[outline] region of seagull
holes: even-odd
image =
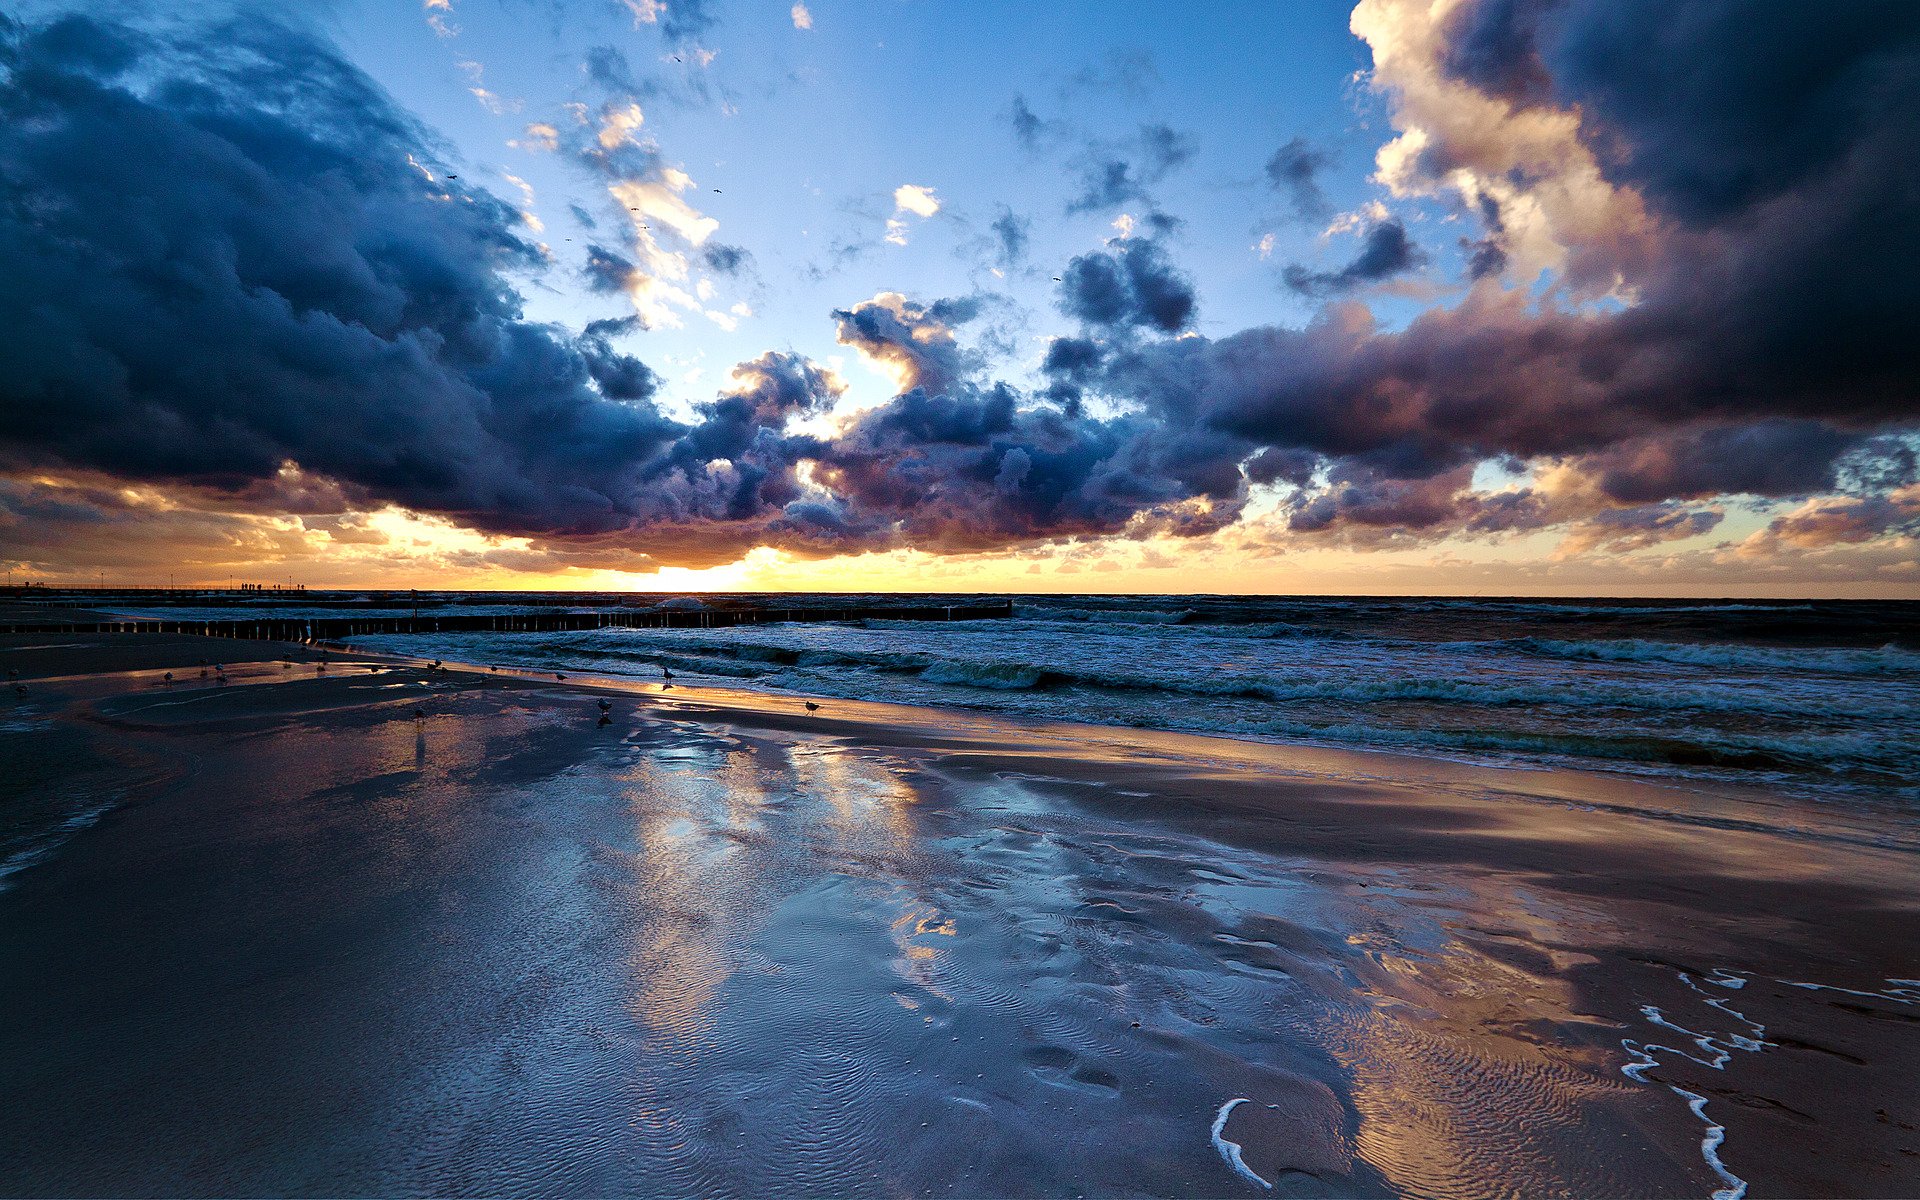
[[[674,673],[664,665],[662,665],[663,678],[670,679],[675,678]]]
[[[603,714],[609,712],[611,708],[611,702],[605,699],[601,699],[598,703],[599,708]]]
[[[166,672],[163,677],[163,684],[166,686],[170,686],[173,681],[173,676],[172,672]]]
[[[488,669],[490,673],[491,672],[496,673],[499,669],[497,665],[490,665]]]
[[[810,701],[806,701],[804,705],[805,709],[809,712],[818,712],[821,706],[818,703]]]
[[[420,708],[416,708],[413,713],[414,719],[418,722],[423,721],[427,715],[424,710]]]
[[[458,175],[450,174],[446,176],[447,180],[451,181],[459,179]]]
[[[567,677],[562,673],[555,672],[555,679],[560,681],[564,681]]]

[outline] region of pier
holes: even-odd
[[[716,628],[775,623],[810,622],[991,620],[1012,618],[1013,606],[1009,603],[897,606],[703,608],[699,609],[610,609],[592,612],[464,613],[395,616],[370,614],[315,617],[238,617],[233,619],[116,617],[102,620],[63,620],[54,609],[45,616],[0,623],[0,634],[67,633],[158,633],[297,642],[336,642],[375,634],[559,632],[614,628]]]

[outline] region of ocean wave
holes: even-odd
[[[926,666],[920,673],[920,679],[931,683],[997,690],[1029,690],[1041,686],[1049,673],[1040,668],[1020,663],[945,661]]]
[[[709,633],[691,637],[624,629],[592,631],[573,643],[546,641],[536,648],[557,658],[590,655],[601,669],[618,671],[622,664],[665,665],[677,671],[749,679],[791,667],[825,676],[844,671],[914,675],[927,684],[997,691],[1030,691],[1075,688],[1260,700],[1275,704],[1334,703],[1359,706],[1402,703],[1470,707],[1553,707],[1583,711],[1693,712],[1774,717],[1785,711],[1828,718],[1885,719],[1904,717],[1913,706],[1893,697],[1840,694],[1829,688],[1790,693],[1774,682],[1764,687],[1688,686],[1669,679],[1653,683],[1547,676],[1519,679],[1477,673],[1466,656],[1498,648],[1485,643],[1460,643],[1452,651],[1463,660],[1458,674],[1433,674],[1446,664],[1426,664],[1425,674],[1359,675],[1348,669],[1317,670],[1310,675],[1241,672],[1201,667],[1166,670],[1101,663],[1068,666],[1059,660],[1036,661],[1021,654],[961,657],[914,650],[888,650],[757,642]],[[1536,647],[1618,646],[1622,643],[1538,643]],[[1531,653],[1560,657],[1579,657],[1531,646]],[[1836,655],[1889,653],[1832,651]]]
[[[1582,641],[1528,638],[1515,640],[1514,646],[1534,654],[1567,659],[1632,663],[1664,663],[1742,669],[1812,671],[1837,674],[1920,674],[1920,654],[1889,644],[1874,649],[1779,648],[1732,644],[1674,643],[1634,639]]]
[[[1868,776],[1880,784],[1914,792],[1914,756],[1892,752],[1885,741],[1868,734],[1846,734],[1718,736],[1698,731],[1664,736],[1626,730],[1615,734],[1546,734],[1515,730],[1448,730],[1387,727],[1372,723],[1317,723],[1277,720],[1263,724],[1259,731],[1271,736],[1380,747],[1522,755],[1667,767],[1729,769],[1773,775],[1807,774]]]
[[[1088,609],[1062,608],[1044,605],[1015,605],[1014,612],[1016,618],[1042,621],[1158,625],[1180,625],[1194,620],[1197,614],[1191,610],[1119,609]]]

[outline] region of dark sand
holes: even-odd
[[[1741,1178],[1763,1195],[1919,1195],[1920,859],[1912,826],[1882,815],[1563,772],[1499,771],[1399,756],[1294,749],[840,702],[808,715],[797,698],[424,670],[262,644],[135,636],[0,639],[0,661],[28,678],[28,698],[0,697],[0,817],[19,829],[71,812],[0,884],[0,1191],[7,1194],[599,1194],[1707,1196]],[[197,678],[199,658],[228,663],[228,684]]]

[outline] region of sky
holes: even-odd
[[[1748,0],[1363,0],[1359,3],[1056,5],[615,0],[428,0],[80,5],[31,0],[0,15],[0,560],[12,581],[526,588],[1920,596],[1920,6],[1866,1],[1832,8]]]

